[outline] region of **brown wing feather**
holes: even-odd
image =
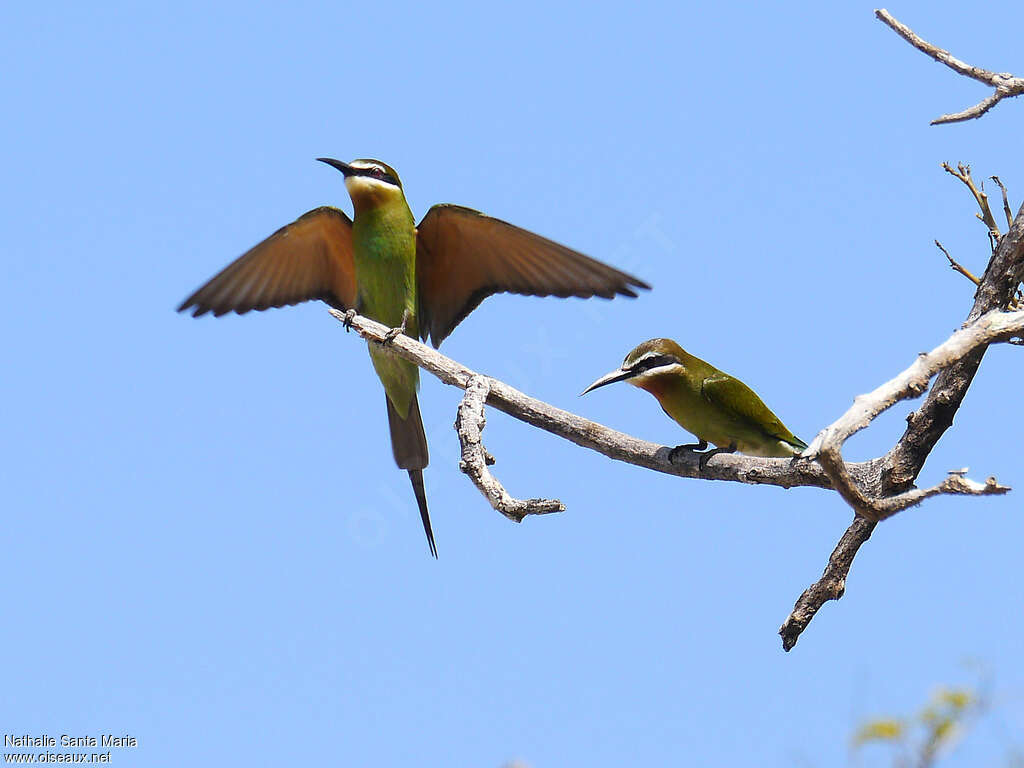
[[[239,314],[318,299],[340,309],[353,308],[356,300],[356,285],[351,232],[352,222],[345,213],[333,207],[321,207],[308,212],[292,223],[282,228],[238,258],[181,303],[178,312],[194,307],[193,317],[212,312],[216,317],[233,311]]]
[[[540,296],[613,297],[618,294],[636,298],[635,288],[649,289],[649,285],[637,278],[542,237],[471,209],[448,204],[433,206],[418,227],[416,268],[420,306],[420,333],[425,340],[429,337],[435,347],[488,295],[503,292]]]

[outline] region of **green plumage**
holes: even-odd
[[[406,334],[417,339],[415,259],[416,241],[414,218],[402,197],[357,213],[353,225],[353,251],[358,289],[357,312],[391,327],[398,327],[406,317]],[[418,367],[378,347],[371,346],[369,352],[374,367],[396,412],[404,419],[408,417],[410,406],[419,382]]]
[[[624,381],[650,392],[657,400],[667,415],[700,440],[724,449],[734,449],[748,455],[767,457],[788,457],[800,454],[808,446],[792,433],[749,387],[737,379],[685,351],[674,341],[662,338],[649,340],[638,346],[627,355],[621,367],[595,382],[586,391],[617,381]]]
[[[354,220],[337,208],[323,205],[299,217],[237,258],[182,302],[178,311],[194,310],[192,315],[240,313],[319,299],[340,310],[352,310],[393,328],[402,327],[411,338],[429,338],[436,347],[487,295],[503,292],[542,296],[587,297],[636,296],[635,288],[650,288],[644,281],[535,234],[468,208],[446,204],[434,205],[416,227],[396,170],[378,160],[360,159],[347,163],[330,158],[317,158],[342,173],[354,210]],[[430,459],[417,399],[419,368],[393,354],[386,343],[370,345],[371,362],[384,387],[393,456],[398,466],[408,471],[432,555],[436,553],[422,474]]]
[[[346,176],[355,211],[352,232],[353,259],[357,289],[356,311],[392,328],[405,324],[405,334],[418,339],[416,261],[416,226],[396,173],[390,167],[380,164],[390,178],[391,184],[377,184]],[[429,464],[429,454],[416,394],[419,382],[419,368],[383,348],[370,344],[369,353],[373,366],[385,389],[389,427],[394,459],[399,467],[407,470],[414,492],[431,553],[436,557],[437,552],[429,516],[422,471]]]

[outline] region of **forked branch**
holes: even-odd
[[[515,522],[521,522],[527,515],[544,514],[564,511],[565,507],[560,501],[535,498],[523,501],[512,497],[488,469],[488,465],[494,463],[493,457],[488,454],[482,443],[482,431],[486,423],[484,405],[490,389],[490,383],[487,377],[477,375],[470,378],[467,384],[464,397],[458,408],[455,425],[461,445],[460,470],[470,478],[494,509]]]
[[[945,431],[949,428],[978,369],[987,346],[979,346],[939,373],[922,406],[908,416],[908,428],[894,447],[879,461],[878,485],[862,486],[871,489],[870,498],[885,499],[909,492],[919,493],[912,487],[927,458]],[[821,578],[804,591],[780,631],[785,649],[790,651],[800,634],[825,601],[841,598],[849,570],[859,549],[869,538],[877,523],[858,516],[844,534],[833,553]],[[1011,219],[1007,233],[999,238],[976,292],[974,304],[968,315],[968,324],[989,312],[1015,306],[1014,294],[1024,275],[1024,205],[1015,217]],[[859,499],[856,487],[846,492],[855,504]],[[970,482],[975,489],[981,484]],[[994,488],[989,493],[1000,492]]]
[[[931,378],[974,352],[995,342],[1006,341],[1024,332],[1024,312],[1006,312],[994,310],[957,332],[931,352],[922,354],[908,369],[868,394],[860,396],[842,417],[820,433],[805,452],[804,456],[817,459],[832,481],[834,487],[860,516],[876,521],[884,519],[931,496],[943,493],[998,494],[1010,490],[992,480],[984,484],[968,482],[959,474],[952,474],[941,483],[926,490],[913,489],[893,496],[875,496],[859,486],[848,471],[841,452],[843,444],[854,434],[868,426],[877,416],[901,400],[918,397],[925,391]]]
[[[970,65],[958,59],[947,51],[926,41],[893,17],[884,9],[877,9],[875,16],[917,49],[960,74],[988,85],[995,89],[993,93],[977,104],[959,112],[943,115],[931,121],[932,125],[956,122],[979,118],[1003,99],[1017,96],[1024,93],[1024,78],[1017,77],[1009,73],[998,73]]]

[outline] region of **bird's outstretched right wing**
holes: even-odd
[[[339,309],[355,308],[356,286],[352,239],[352,222],[344,212],[334,207],[320,207],[305,214],[292,223],[282,228],[238,258],[181,303],[178,312],[193,308],[193,317],[212,312],[216,317],[233,311],[239,314],[319,299]]]

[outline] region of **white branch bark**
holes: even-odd
[[[460,470],[470,478],[494,509],[515,522],[521,522],[527,515],[544,514],[564,511],[565,507],[560,501],[535,498],[522,501],[511,496],[489,470],[488,465],[493,464],[494,460],[484,447],[482,441],[482,431],[486,423],[484,405],[490,389],[490,380],[486,377],[477,375],[469,378],[463,399],[458,408],[455,425],[461,445]]]
[[[804,457],[817,459],[832,481],[834,487],[859,515],[877,521],[888,517],[933,495],[948,493],[983,495],[1005,493],[1010,489],[991,480],[983,484],[968,481],[958,473],[926,491],[916,489],[894,496],[874,498],[859,487],[847,469],[841,453],[843,444],[854,434],[868,426],[878,415],[902,400],[917,397],[924,393],[932,377],[979,349],[998,341],[1005,341],[1024,332],[1024,311],[1006,312],[995,310],[984,315],[955,333],[932,351],[921,355],[908,369],[868,394],[859,396],[845,414],[819,434],[804,453]]]
[[[932,125],[964,121],[979,118],[1003,99],[1017,96],[1024,93],[1024,78],[1017,77],[1009,73],[998,73],[970,65],[958,59],[947,51],[924,40],[906,26],[891,16],[886,9],[877,9],[875,16],[917,49],[960,74],[991,86],[996,90],[979,103],[959,112],[943,115],[931,121]]]

